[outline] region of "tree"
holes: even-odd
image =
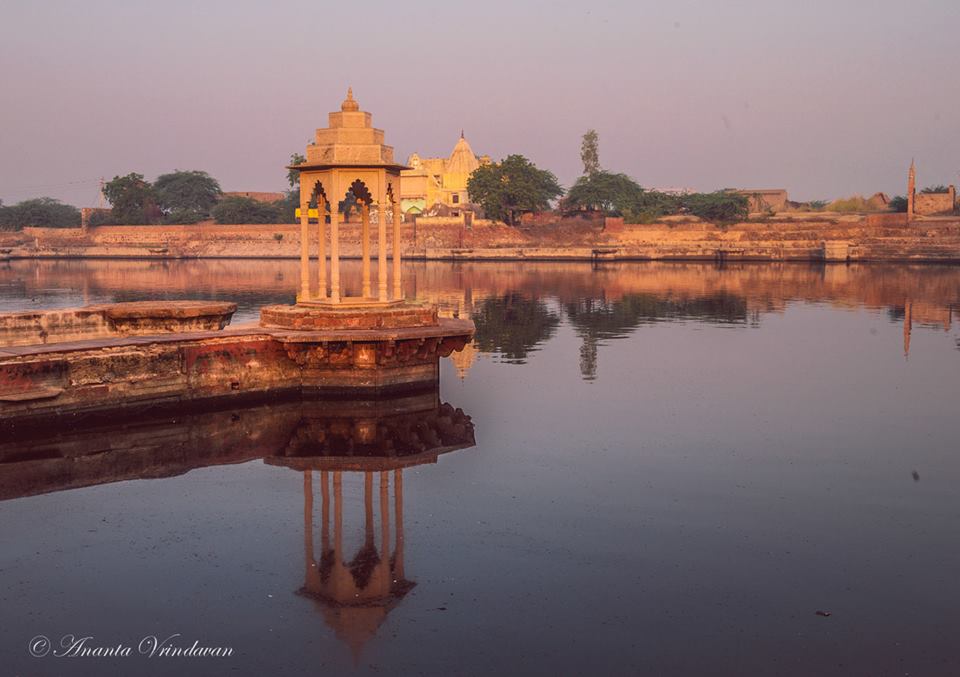
[[[551,201],[563,194],[563,190],[552,172],[538,168],[522,155],[511,155],[500,162],[482,166],[475,170],[468,180],[467,189],[472,202],[480,204],[488,217],[503,220],[515,226],[518,215],[527,212],[540,211],[548,209]]]
[[[625,221],[629,223],[648,223],[664,216],[678,213],[682,208],[680,196],[656,191],[645,190],[638,194],[630,207],[623,210]]]
[[[287,173],[288,182],[291,188],[292,189],[299,190],[300,178],[300,171],[296,169],[290,168]],[[298,153],[293,153],[290,157],[290,166],[301,164],[306,162],[306,158],[302,155]]]
[[[920,192],[924,194],[937,194],[948,193],[949,189],[946,185],[940,184],[941,185],[930,186],[923,188]]]
[[[908,208],[908,199],[904,196],[895,196],[888,202],[888,209],[892,212],[906,212]]]
[[[730,222],[747,218],[749,211],[749,201],[747,196],[724,191],[718,191],[711,193],[697,193],[686,195],[681,198],[681,203],[689,212],[702,219],[713,222]]]
[[[104,186],[103,193],[112,206],[112,214],[116,223],[129,224],[146,224],[157,219],[160,215],[155,192],[149,182],[145,181],[143,175],[136,173],[131,173],[123,177],[117,176]]]
[[[54,198],[42,197],[23,201],[14,205],[4,206],[0,202],[0,230],[18,230],[26,226],[61,228],[79,227],[81,223],[80,211],[74,206],[64,204]]]
[[[568,212],[577,211],[600,211],[608,215],[618,216],[635,207],[644,189],[627,175],[611,173],[603,170],[598,170],[580,177],[570,189],[562,202],[563,210]]]
[[[213,209],[213,216],[217,223],[224,224],[255,224],[276,223],[280,221],[281,211],[278,204],[265,203],[246,197],[233,196],[222,199]]]
[[[278,223],[300,223],[296,217],[296,211],[300,206],[300,196],[299,187],[290,191],[286,191],[284,199],[276,203],[278,210]]]
[[[213,208],[217,203],[222,193],[219,183],[205,171],[177,171],[159,176],[153,185],[159,207],[164,212],[164,220],[169,223],[195,223],[209,217]]]
[[[584,168],[583,175],[590,175],[596,172],[600,171],[599,158],[598,135],[595,130],[591,129],[582,136],[581,153],[581,158]]]

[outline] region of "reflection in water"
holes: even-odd
[[[475,341],[477,348],[483,352],[498,352],[504,362],[523,364],[528,353],[552,336],[560,322],[558,314],[552,312],[542,300],[528,298],[517,292],[511,292],[500,296],[490,297],[486,299],[474,310],[469,319],[473,320],[476,326]]]
[[[53,435],[37,430],[0,441],[0,500],[120,481],[180,475],[196,468],[263,459],[266,463],[302,472],[304,497],[305,580],[301,593],[314,599],[334,633],[351,648],[356,658],[398,601],[416,584],[406,578],[404,567],[403,469],[436,462],[441,454],[474,446],[474,426],[469,416],[440,400],[436,390],[379,400],[296,401],[237,409],[154,418],[132,417],[124,423],[86,425]],[[363,536],[361,545],[349,558],[345,542],[344,477],[355,474],[363,476]],[[314,475],[319,474],[321,505],[319,558],[314,545]],[[374,480],[378,483],[379,539],[375,525]]]
[[[357,661],[364,645],[372,638],[390,610],[416,585],[404,576],[403,469],[436,461],[440,454],[475,445],[472,421],[463,412],[443,403],[438,408],[390,415],[312,419],[299,427],[280,457],[267,459],[268,463],[292,468],[303,473],[304,513],[305,582],[300,592],[314,599],[336,635],[350,647]],[[344,475],[350,473],[363,475],[363,536],[361,545],[348,561],[344,538]],[[314,473],[319,473],[321,504],[320,548],[318,560],[314,540]],[[379,539],[375,536],[374,477],[378,478]],[[393,482],[393,502],[389,501],[391,477]]]
[[[457,402],[484,420],[482,450],[452,454],[440,467],[407,467],[474,440],[468,419],[427,392],[383,402],[284,402],[225,411],[85,424],[82,429],[10,439],[0,428],[0,496],[8,498],[115,481],[109,486],[1,502],[4,633],[0,648],[14,675],[45,668],[23,649],[32,636],[65,628],[115,640],[157,629],[243,646],[244,658],[220,667],[222,674],[350,674],[350,649],[363,652],[356,673],[439,674],[700,674],[831,674],[855,664],[865,673],[960,674],[952,631],[960,616],[955,573],[960,547],[949,535],[960,514],[960,471],[955,442],[958,356],[952,310],[960,295],[960,267],[631,264],[625,265],[521,264],[410,264],[409,284],[451,314],[496,316],[505,335],[487,335]],[[136,261],[0,263],[0,304],[30,303],[3,290],[14,274],[23,293],[74,304],[83,287],[91,301],[117,294],[219,295],[254,300],[283,290],[272,281],[296,261],[173,262],[162,271]],[[544,318],[541,336],[513,338],[523,308]],[[518,344],[527,355],[523,366],[486,357]],[[584,373],[601,377],[587,387],[573,364],[582,359]],[[184,474],[163,482],[123,480]]]
[[[406,295],[437,304],[443,314],[473,319],[477,328],[475,346],[453,357],[462,378],[478,355],[491,354],[507,363],[522,364],[566,323],[582,341],[578,353],[569,357],[579,360],[583,378],[596,379],[600,348],[608,341],[622,338],[650,323],[683,321],[756,328],[766,314],[781,314],[792,304],[818,303],[851,310],[861,308],[885,311],[894,322],[906,322],[906,307],[910,308],[909,325],[951,328],[952,308],[960,302],[960,268],[952,266],[889,264],[878,265],[754,264],[654,263],[613,263],[596,267],[578,263],[407,263],[403,276]],[[284,260],[125,261],[25,260],[0,264],[0,311],[145,299],[205,298],[236,301],[239,307],[234,323],[254,320],[260,305],[292,301],[284,280],[297,277],[297,262]],[[344,262],[343,279],[347,289],[360,284],[359,262]],[[909,342],[911,327],[905,329],[905,344]]]
[[[747,312],[745,299],[719,293],[713,297],[688,298],[679,299],[659,297],[651,294],[629,294],[616,300],[584,298],[564,305],[566,316],[582,341],[580,352],[580,367],[583,378],[587,380],[596,380],[598,346],[605,340],[623,338],[643,324],[667,320],[692,319],[707,323],[717,323],[742,324],[746,322]]]

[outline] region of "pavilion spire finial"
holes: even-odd
[[[464,130],[462,127],[460,137],[461,139],[465,138],[464,135]]]
[[[345,112],[354,112],[359,111],[359,104],[355,101],[353,97],[352,86],[348,88],[347,97],[343,102],[341,106],[341,110]]]

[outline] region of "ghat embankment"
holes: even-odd
[[[516,227],[482,221],[469,229],[457,224],[428,225],[404,224],[402,245],[404,257],[431,260],[605,260],[914,261],[960,262],[960,217],[929,218],[906,223],[903,214],[850,215],[821,213],[774,216],[726,225],[711,224],[687,217],[649,224],[625,225],[611,218],[605,222],[569,220],[554,224]],[[228,225],[207,223],[192,225],[132,226],[104,226],[81,229],[26,228],[19,232],[0,233],[0,258],[104,257],[109,258],[295,258],[299,256],[300,226],[296,224],[250,224]],[[341,256],[360,256],[360,224],[342,224],[340,234]]]

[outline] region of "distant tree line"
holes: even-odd
[[[105,185],[103,193],[112,206],[109,213],[97,212],[91,219],[91,225],[120,224],[192,224],[213,219],[216,223],[293,223],[295,218],[296,201],[291,190],[282,201],[269,203],[242,196],[224,196],[218,181],[202,170],[177,171],[159,176],[153,183],[147,182],[141,174],[135,173],[116,177]]]
[[[627,222],[640,223],[675,214],[691,214],[713,222],[728,222],[746,218],[748,214],[748,197],[730,192],[723,191],[677,195],[644,189],[627,174],[607,172],[600,167],[598,134],[592,129],[583,136],[581,151],[584,173],[565,194],[553,173],[538,168],[522,155],[511,155],[502,161],[478,168],[469,178],[467,186],[471,201],[480,205],[488,216],[514,225],[523,213],[548,210],[552,202],[563,196],[557,203],[559,210],[565,214],[590,213],[624,217]]]
[[[665,216],[689,214],[710,222],[725,223],[746,219],[749,212],[749,197],[727,190],[704,193],[677,194],[645,189],[627,174],[607,171],[600,166],[598,134],[591,129],[582,137],[581,154],[583,173],[566,193],[552,172],[539,168],[523,155],[511,154],[501,161],[480,166],[468,179],[467,188],[471,202],[481,205],[487,216],[515,226],[523,214],[556,208],[565,215],[592,214],[623,217],[627,223],[649,223]],[[192,224],[211,219],[219,223],[295,223],[300,197],[299,172],[296,168],[286,171],[290,188],[280,201],[269,203],[242,196],[224,196],[218,181],[203,170],[176,171],[161,175],[152,183],[138,173],[116,176],[104,186],[103,192],[112,207],[107,211],[97,211],[91,216],[90,225],[123,224]],[[80,210],[44,196],[5,207],[0,201],[0,229],[17,229],[24,226],[73,227],[80,226]],[[839,209],[845,205],[817,201],[804,204],[808,210]],[[890,211],[906,211],[907,199],[899,195],[889,202]],[[348,214],[356,202],[349,193],[338,205],[340,211]],[[306,159],[296,152],[290,158],[291,167],[303,163]],[[924,193],[947,192],[945,185],[923,188]],[[850,211],[860,208],[851,202]]]
[[[26,226],[61,228],[80,227],[81,217],[80,210],[76,208],[49,197],[42,197],[22,201],[13,205],[5,206],[0,200],[0,230],[18,230]]]

